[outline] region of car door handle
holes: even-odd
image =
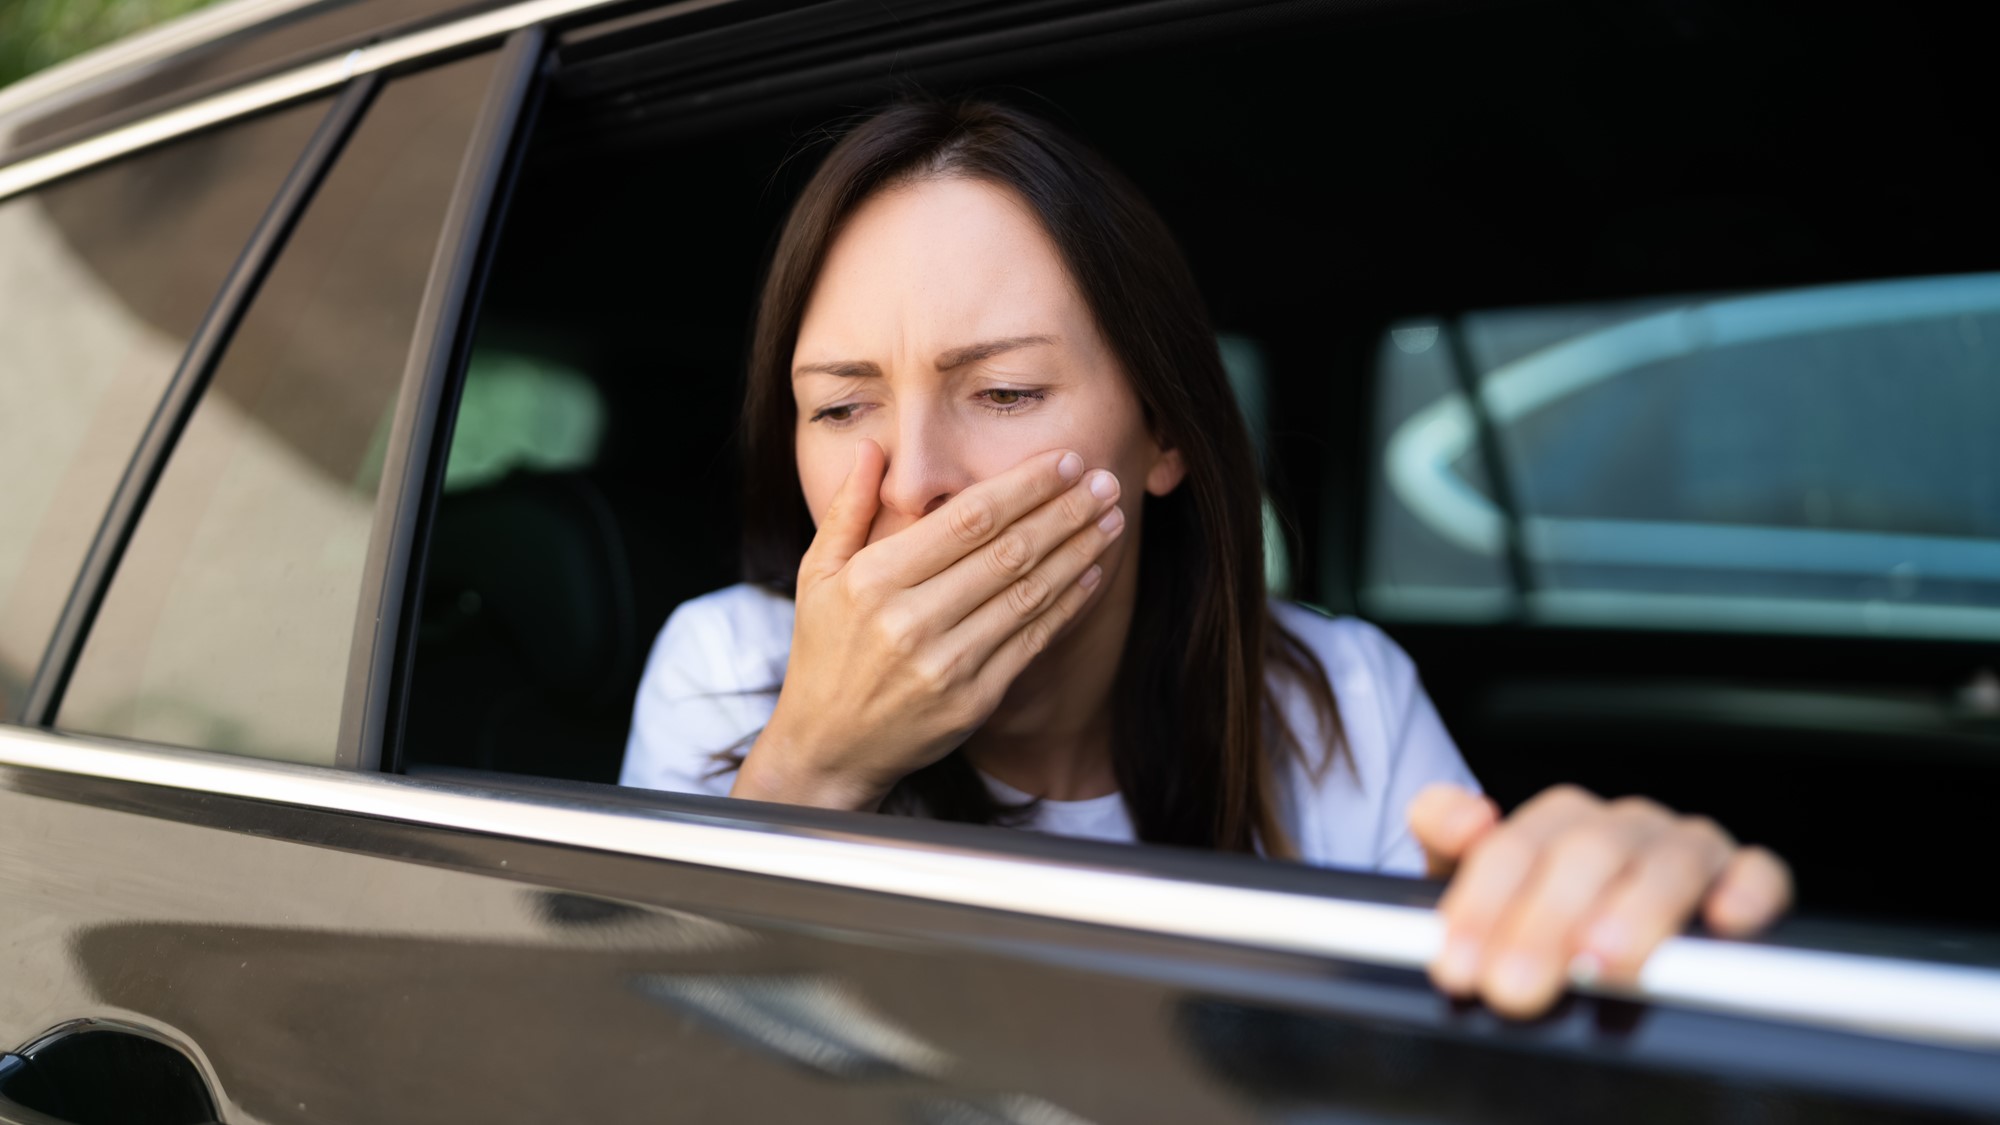
[[[28,1059],[14,1054],[0,1055],[0,1125],[73,1125],[75,1124],[22,1104],[8,1094],[17,1087],[27,1087],[22,1096],[34,1098],[41,1087]]]
[[[199,1067],[176,1045],[145,1029],[110,1021],[78,1020],[53,1028],[16,1052],[0,1054],[0,1125],[93,1125],[97,1122],[117,1122],[121,1125],[213,1125],[217,1120],[215,1101]]]

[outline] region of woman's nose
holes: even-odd
[[[893,442],[885,448],[887,463],[881,490],[882,507],[913,522],[941,506],[971,481],[957,450],[942,426],[917,418],[899,427]]]

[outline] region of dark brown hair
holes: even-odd
[[[1097,154],[1041,120],[992,102],[913,100],[898,103],[853,128],[830,151],[789,213],[763,288],[755,324],[746,401],[745,565],[748,578],[789,596],[815,528],[803,499],[795,458],[796,411],[789,378],[798,329],[825,255],[846,218],[869,196],[890,186],[929,178],[964,177],[1007,187],[1028,204],[1055,245],[1135,391],[1158,441],[1183,453],[1186,478],[1172,494],[1144,500],[1138,602],[1113,691],[1113,767],[1140,840],[1290,857],[1296,854],[1279,817],[1274,774],[1285,756],[1306,753],[1278,706],[1269,671],[1294,681],[1314,705],[1327,767],[1341,736],[1338,710],[1324,670],[1309,648],[1274,620],[1265,589],[1261,483],[1253,448],[1193,277],[1165,223],[1132,184]],[[955,753],[906,777],[889,805],[918,803],[932,816],[986,824],[1007,816],[962,755]]]

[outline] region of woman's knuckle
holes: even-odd
[[[858,556],[850,561],[844,573],[844,584],[851,599],[861,605],[871,607],[879,605],[886,595],[886,584],[878,567]]]
[[[935,692],[943,692],[953,686],[957,675],[957,662],[953,658],[940,656],[917,661],[916,666],[922,682]]]
[[[1708,853],[1714,854],[1727,852],[1734,847],[1734,840],[1720,824],[1708,816],[1696,814],[1679,817],[1676,823],[1676,831],[1692,845]]]
[[[1467,864],[1468,874],[1495,871],[1511,871],[1524,870],[1534,862],[1537,852],[1536,846],[1517,832],[1503,830],[1478,843],[1468,857]]]
[[[1041,574],[1032,572],[1009,586],[1009,603],[1015,613],[1023,617],[1030,617],[1038,614],[1047,602],[1052,590],[1048,579]]]
[[[1593,796],[1578,786],[1568,783],[1560,783],[1543,790],[1531,798],[1519,811],[1523,814],[1532,814],[1534,818],[1551,817],[1559,819],[1574,814],[1595,800]]]
[[[962,541],[968,543],[978,543],[990,534],[997,522],[997,517],[990,499],[976,493],[963,494],[950,506],[948,524],[954,535]]]
[[[1673,815],[1671,811],[1659,802],[1642,796],[1628,795],[1612,800],[1609,805],[1611,811],[1625,818],[1649,822],[1664,822],[1670,820]]]
[[[1598,823],[1578,827],[1563,834],[1550,845],[1549,854],[1551,862],[1560,866],[1594,865],[1625,851],[1629,847],[1626,835],[1608,824]]]
[[[1025,534],[1018,530],[1010,530],[995,540],[989,549],[988,557],[997,574],[1003,577],[1013,577],[1021,574],[1034,560],[1033,552]]]
[[[1547,796],[1551,804],[1566,807],[1576,807],[1598,803],[1598,799],[1594,794],[1580,786],[1572,783],[1561,783],[1549,789]]]
[[[1037,618],[1026,625],[1022,630],[1021,637],[1024,650],[1032,657],[1038,656],[1047,650],[1053,638],[1054,626],[1043,618]]]
[[[1658,849],[1651,861],[1659,881],[1668,886],[1697,886],[1706,883],[1713,872],[1715,866],[1706,860],[1699,849],[1681,844]]]
[[[886,647],[892,654],[902,657],[913,655],[921,646],[923,632],[921,623],[915,615],[903,609],[891,607],[878,612],[874,618],[876,628]]]
[[[1072,489],[1061,498],[1060,503],[1062,512],[1068,522],[1079,525],[1089,520],[1095,513],[1096,499],[1079,489]]]

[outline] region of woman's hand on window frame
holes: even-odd
[[[1436,783],[1421,791],[1408,807],[1409,824],[1426,853],[1429,875],[1453,879],[1438,906],[1447,928],[1444,944],[1429,973],[1438,987],[1455,996],[1479,997],[1501,1014],[1521,1019],[1537,1015],[1554,1003],[1571,979],[1634,984],[1647,956],[1699,912],[1710,930],[1724,937],[1747,936],[1766,927],[1789,907],[1793,893],[1789,868],[1763,847],[1741,846],[1712,819],[1679,814],[1640,796],[1606,800],[1573,785],[1558,785],[1536,795],[1504,821],[1492,800],[1451,783]]]

